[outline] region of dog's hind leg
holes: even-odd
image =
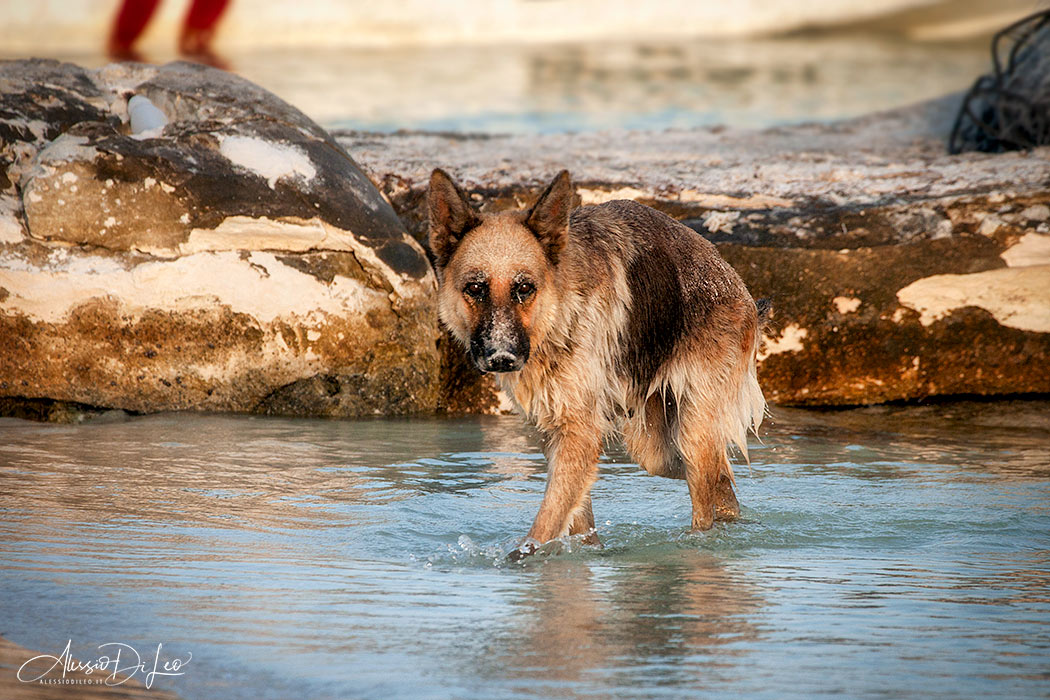
[[[714,415],[710,415],[695,405],[681,415],[677,442],[685,465],[686,477],[692,502],[692,530],[708,530],[715,520],[730,520],[739,516],[739,505],[734,492],[731,467],[729,463],[724,440],[715,429],[718,424]]]
[[[713,492],[714,520],[732,520],[739,516],[740,508],[734,492],[730,468],[723,449],[716,483],[710,488],[700,483],[699,474],[712,470],[709,465],[690,469],[689,464],[705,464],[718,461],[718,452],[707,448],[695,439],[699,431],[710,430],[710,426],[690,413],[680,419],[677,402],[672,395],[654,391],[647,401],[642,413],[625,422],[623,430],[624,440],[629,453],[645,470],[654,475],[689,480],[695,511],[698,504],[711,500],[703,494],[709,490]],[[695,438],[682,440],[677,436],[686,429]],[[693,458],[685,459],[678,445],[683,446]],[[701,517],[700,530],[706,519]]]
[[[674,442],[674,436],[677,429],[677,403],[672,395],[655,390],[648,398],[640,410],[636,410],[632,416],[623,423],[622,432],[626,448],[631,457],[651,475],[679,479],[684,479],[686,475],[683,463]]]
[[[692,530],[706,530],[712,527],[715,517],[719,479],[721,467],[717,452],[720,448],[698,440],[688,450],[688,455],[683,455],[686,465],[686,477],[692,502]]]

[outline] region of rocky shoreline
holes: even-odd
[[[90,71],[52,61],[0,63],[0,160],[0,414],[71,415],[40,407],[71,405],[133,411],[210,410],[341,417],[375,414],[499,411],[502,404],[491,381],[475,373],[438,330],[433,312],[434,279],[425,255],[423,198],[429,171],[439,165],[454,173],[484,209],[526,205],[536,188],[561,167],[571,168],[583,204],[630,197],[665,211],[712,240],[757,296],[772,298],[775,315],[760,362],[760,380],[771,403],[809,406],[841,406],[964,395],[997,396],[1050,393],[1050,236],[1050,148],[1017,153],[946,155],[945,142],[959,99],[955,97],[833,124],[808,124],[757,131],[711,129],[528,136],[336,132],[331,136],[292,107],[241,78],[187,64],[153,67],[129,64]],[[131,95],[147,97],[167,121],[154,133],[135,133],[126,111]]]
[[[1041,370],[1050,359],[1050,149],[1000,154],[947,155],[944,144],[960,99],[952,96],[912,107],[831,124],[809,124],[758,131],[723,129],[498,137],[411,133],[388,135],[337,133],[336,138],[356,155],[414,235],[421,238],[426,224],[422,205],[428,167],[436,162],[456,174],[483,207],[522,206],[530,192],[564,164],[571,165],[583,204],[618,198],[636,199],[676,217],[713,241],[757,297],[772,298],[775,315],[758,368],[762,385],[770,402],[798,406],[843,406],[944,397],[1043,394],[1050,391],[1050,373]],[[487,380],[466,369],[445,391],[449,404],[460,410],[497,403]]]

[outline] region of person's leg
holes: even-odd
[[[133,49],[134,44],[144,30],[159,4],[159,0],[123,0],[115,19],[108,42],[108,53],[112,58],[138,60],[139,56]]]
[[[202,60],[207,63],[220,67],[224,67],[222,61],[212,52],[211,45],[215,31],[215,27],[229,4],[229,0],[193,0],[186,16],[179,40],[179,50],[182,54]]]

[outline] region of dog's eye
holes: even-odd
[[[515,292],[515,296],[519,302],[523,302],[529,298],[535,293],[536,289],[534,284],[530,282],[521,282],[516,285]]]
[[[486,286],[480,282],[469,282],[464,288],[464,293],[468,296],[475,299],[480,299],[484,297],[486,292]]]

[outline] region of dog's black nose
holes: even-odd
[[[507,372],[519,370],[524,363],[523,359],[507,351],[497,351],[486,357],[484,361],[484,370],[491,372]]]

